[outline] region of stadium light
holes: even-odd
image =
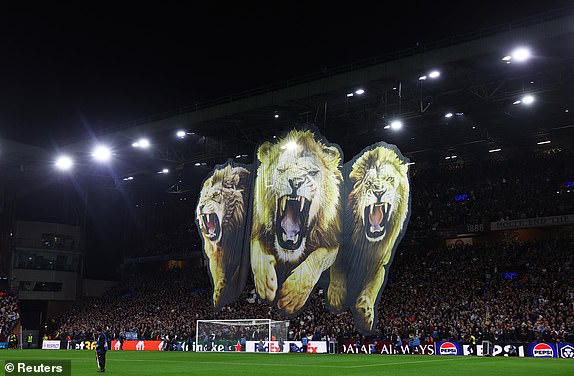
[[[142,138],[137,141],[133,143],[132,142],[132,147],[145,149],[149,148],[150,144],[150,142],[149,140],[145,138]]]
[[[401,129],[403,125],[401,121],[397,120],[395,120],[390,123],[390,128],[394,130],[399,130]]]
[[[547,141],[543,141],[537,142],[537,145],[542,145],[551,143],[551,141],[549,140],[545,140]]]
[[[530,58],[531,54],[529,49],[524,47],[520,47],[515,49],[510,54],[503,57],[502,60],[508,64],[512,62],[514,62],[521,63],[526,61]]]
[[[96,161],[101,162],[105,162],[110,160],[112,155],[110,148],[104,145],[98,145],[96,146],[95,146],[92,152],[92,156]]]
[[[513,60],[517,62],[523,62],[529,59],[530,55],[530,51],[526,48],[523,47],[519,47],[514,50],[511,55]]]
[[[501,150],[501,148],[497,148],[495,149],[491,149],[488,151],[489,153],[500,152]]]
[[[55,162],[55,166],[60,170],[65,171],[70,171],[73,166],[73,159],[66,155],[62,155],[57,158]]]
[[[184,130],[179,130],[176,132],[176,136],[181,139],[183,139],[187,136],[189,135],[193,135],[196,133],[192,132],[188,132]]]
[[[533,103],[534,101],[534,97],[531,95],[526,95],[520,99],[514,101],[513,104],[514,105],[522,104],[527,105],[529,105]]]
[[[418,80],[420,81],[424,81],[428,79],[428,78],[433,79],[440,77],[441,72],[437,70],[433,70],[426,74],[419,76]]]
[[[524,105],[529,105],[533,103],[534,101],[534,97],[531,95],[525,95],[522,99],[522,103],[526,104]]]
[[[438,78],[440,76],[440,72],[436,70],[432,71],[428,74],[429,78]]]
[[[354,93],[358,95],[361,95],[365,93],[365,90],[363,89],[357,89]]]

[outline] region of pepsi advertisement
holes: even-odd
[[[453,342],[447,341],[449,342],[437,342],[437,355],[450,356],[463,355],[463,351],[461,345],[457,342]]]
[[[529,346],[528,355],[532,357],[543,358],[551,358],[556,357],[557,351],[555,344],[545,343],[534,343]]]

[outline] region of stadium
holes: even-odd
[[[53,148],[0,137],[0,357],[5,361],[66,365],[73,375],[93,374],[98,327],[107,333],[107,374],[289,374],[449,374],[573,374],[574,349],[574,95],[574,9],[570,6],[335,68],[99,130],[92,139],[70,139]],[[93,146],[106,147],[110,160],[94,162]],[[288,149],[296,141],[302,153]]]

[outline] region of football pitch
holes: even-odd
[[[397,375],[436,376],[459,375],[465,376],[486,375],[535,375],[539,376],[562,375],[574,375],[574,363],[573,359],[485,357],[396,355],[336,354],[308,354],[292,353],[280,354],[258,353],[221,353],[169,352],[109,351],[107,355],[106,370],[105,374],[118,375],[166,375],[170,376],[187,375],[231,375],[235,376],[280,375],[329,376],[342,375]],[[2,350],[0,356],[3,373],[10,376],[4,369],[5,360],[71,360],[71,375],[98,375],[94,351],[74,350]]]

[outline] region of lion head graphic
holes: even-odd
[[[196,210],[196,220],[203,242],[203,249],[209,264],[209,270],[213,285],[213,304],[217,309],[235,300],[241,292],[245,285],[247,274],[244,270],[248,268],[248,253],[243,251],[245,241],[244,236],[247,217],[247,200],[249,196],[250,188],[248,184],[250,171],[244,167],[234,166],[230,162],[225,165],[216,167],[211,176],[204,181]]]
[[[294,314],[302,308],[322,273],[334,263],[339,247],[340,221],[340,192],[342,177],[340,169],[341,153],[338,148],[318,140],[314,132],[308,129],[290,131],[285,137],[273,143],[265,142],[258,150],[259,165],[255,182],[251,242],[251,264],[257,293],[262,299],[272,302],[289,314]]]
[[[408,162],[395,147],[382,142],[362,152],[352,161],[347,164],[345,178],[348,192],[343,224],[345,239],[338,258],[331,269],[328,296],[329,305],[337,312],[349,306],[354,315],[357,328],[364,332],[371,332],[376,318],[376,305],[385,282],[388,269],[396,247],[404,234],[410,213],[410,185],[408,175]]]

